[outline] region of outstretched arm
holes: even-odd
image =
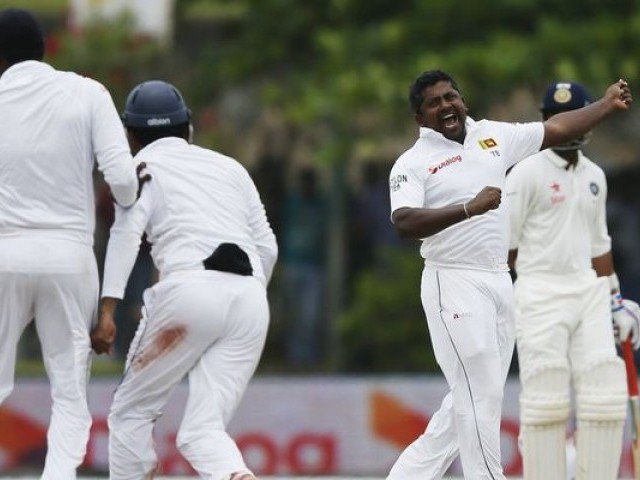
[[[614,113],[627,110],[632,102],[632,95],[627,83],[622,79],[608,87],[603,98],[582,108],[553,115],[543,123],[544,127],[544,135],[541,150],[571,141],[587,133],[608,116]]]

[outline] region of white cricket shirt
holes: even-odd
[[[544,128],[541,122],[517,124],[484,120],[476,122],[467,117],[467,135],[463,144],[447,139],[441,134],[429,128],[420,127],[420,136],[412,148],[399,157],[390,173],[391,212],[403,207],[435,209],[466,202],[474,198],[485,186],[504,187],[506,170],[517,162],[539,150],[543,140]],[[508,243],[508,213],[502,203],[500,208],[458,223],[422,240],[420,251],[427,265],[488,270],[506,270]]]
[[[567,169],[567,162],[549,148],[525,160],[513,168],[507,177],[507,198],[510,209],[511,227],[510,249],[518,249],[516,269],[519,276],[537,272],[564,274],[592,271],[591,258],[606,254],[611,248],[611,240],[608,234],[606,222],[606,205],[607,187],[605,175],[601,168],[579,152],[579,160],[575,167]]]
[[[9,67],[0,78],[0,235],[13,234],[43,233],[92,245],[95,220],[93,173],[95,158],[116,200],[123,205],[130,205],[135,201],[138,187],[134,164],[123,127],[110,95],[104,87],[97,82],[74,73],[57,71],[46,63],[35,61],[24,61]]]
[[[104,283],[102,296],[122,298],[144,231],[152,247],[150,252],[162,278],[176,271],[203,270],[203,260],[210,256],[220,243],[235,243],[247,253],[255,275],[266,284],[270,278],[277,256],[277,244],[255,185],[244,167],[233,159],[213,151],[192,145],[177,137],[166,137],[149,144],[136,155],[135,161],[146,162],[152,180],[144,185],[140,198],[133,206],[127,209],[116,207],[116,218],[112,227],[105,263]]]

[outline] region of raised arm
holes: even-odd
[[[627,82],[621,79],[607,88],[605,94],[601,99],[582,108],[557,114],[544,121],[544,135],[541,150],[571,141],[587,133],[608,116],[614,113],[627,110],[632,102],[632,95]]]

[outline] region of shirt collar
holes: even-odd
[[[419,133],[420,138],[424,138],[428,140],[434,140],[439,139],[447,141],[453,141],[445,138],[441,133],[427,127],[421,126]],[[472,117],[467,116],[465,122],[467,132],[466,133],[467,136],[474,130],[477,128],[477,122],[471,118]]]
[[[34,60],[27,60],[12,65],[6,70],[4,72],[0,78],[0,81],[9,79],[27,74],[54,71],[53,67],[46,63]]]
[[[185,145],[189,143],[185,139],[178,137],[163,137],[152,142],[141,149],[138,153],[139,154],[144,151],[147,151],[164,146],[168,146]]]
[[[544,151],[546,157],[552,164],[558,168],[566,170],[567,166],[567,161],[550,148],[549,148]],[[575,166],[575,170],[580,170],[585,167],[585,163],[583,160],[584,156],[581,150],[578,150],[578,160]]]

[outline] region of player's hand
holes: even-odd
[[[606,91],[604,97],[618,110],[627,110],[631,104],[633,100],[631,92],[627,82],[621,79],[609,86]]]
[[[490,186],[486,186],[477,194],[475,198],[471,200],[466,204],[469,215],[470,216],[480,215],[486,213],[487,211],[497,209],[501,202],[501,188]]]
[[[612,312],[615,336],[618,343],[630,339],[633,348],[637,350],[640,346],[640,308],[637,303],[630,300],[623,299],[619,293],[612,295]]]
[[[151,174],[145,173],[145,169],[147,166],[145,162],[142,162],[136,166],[136,173],[138,180],[138,185],[137,198],[139,198],[142,190],[143,185],[147,182],[151,180]]]
[[[112,315],[108,314],[102,314],[99,319],[98,323],[92,331],[90,336],[92,349],[98,354],[106,353],[111,355],[116,334],[116,326]]]

